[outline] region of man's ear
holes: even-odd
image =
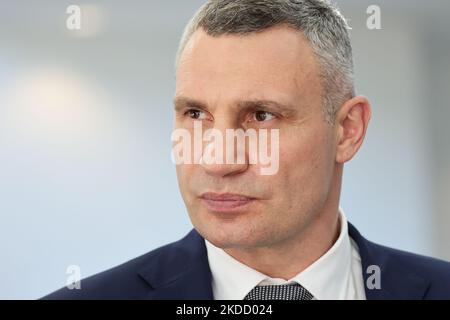
[[[351,159],[356,153],[360,147],[364,139],[371,115],[371,107],[367,98],[363,96],[356,96],[343,104],[337,113],[336,118],[337,134],[338,142],[337,140],[336,162],[343,164]]]

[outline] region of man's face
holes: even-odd
[[[335,129],[324,121],[318,65],[308,41],[298,32],[282,25],[261,32],[243,36],[235,35],[210,36],[200,29],[191,38],[181,56],[177,72],[175,104],[175,127],[189,130],[193,136],[194,121],[202,121],[203,130],[214,127],[224,133],[226,129],[279,129],[279,171],[273,175],[261,175],[260,164],[177,164],[177,173],[180,189],[192,222],[201,235],[217,246],[224,248],[245,248],[274,245],[300,233],[319,215],[327,202],[332,189],[336,187],[335,171],[336,135]],[[246,196],[252,200],[223,202],[219,195],[230,194]],[[247,108],[249,101],[273,101],[283,108],[266,105]],[[213,193],[213,199],[209,198],[205,193]]]

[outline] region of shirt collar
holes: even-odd
[[[215,246],[205,239],[209,263],[212,275],[212,288],[215,300],[242,300],[254,287],[258,285],[298,283],[308,290],[317,300],[344,299],[346,292],[349,279],[351,275],[351,246],[348,231],[347,220],[342,209],[339,207],[340,217],[340,233],[338,238],[331,248],[322,256],[307,268],[291,279],[287,281],[281,279],[271,278],[257,271],[238,261],[221,249]]]
[[[222,249],[215,246],[205,239],[209,263],[212,275],[212,287],[215,300],[243,300],[246,295],[256,286],[268,277],[267,276],[243,264],[229,255]]]

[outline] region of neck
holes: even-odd
[[[316,261],[330,249],[339,237],[340,229],[338,203],[339,205],[340,183],[340,179],[337,179],[338,183],[338,187],[331,192],[323,208],[312,220],[306,227],[293,236],[279,243],[267,247],[247,248],[230,248],[224,250],[230,255],[237,260],[253,269],[258,271],[272,278],[280,278],[285,280],[289,280],[304,270]]]

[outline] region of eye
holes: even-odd
[[[259,110],[261,111],[255,111],[253,115],[253,119],[252,120],[260,122],[268,121],[274,119],[276,116],[272,113],[267,111],[263,111]]]
[[[186,110],[185,115],[191,118],[192,119],[197,120],[201,120],[205,119],[205,113],[203,111],[196,109],[191,109],[187,111]]]

